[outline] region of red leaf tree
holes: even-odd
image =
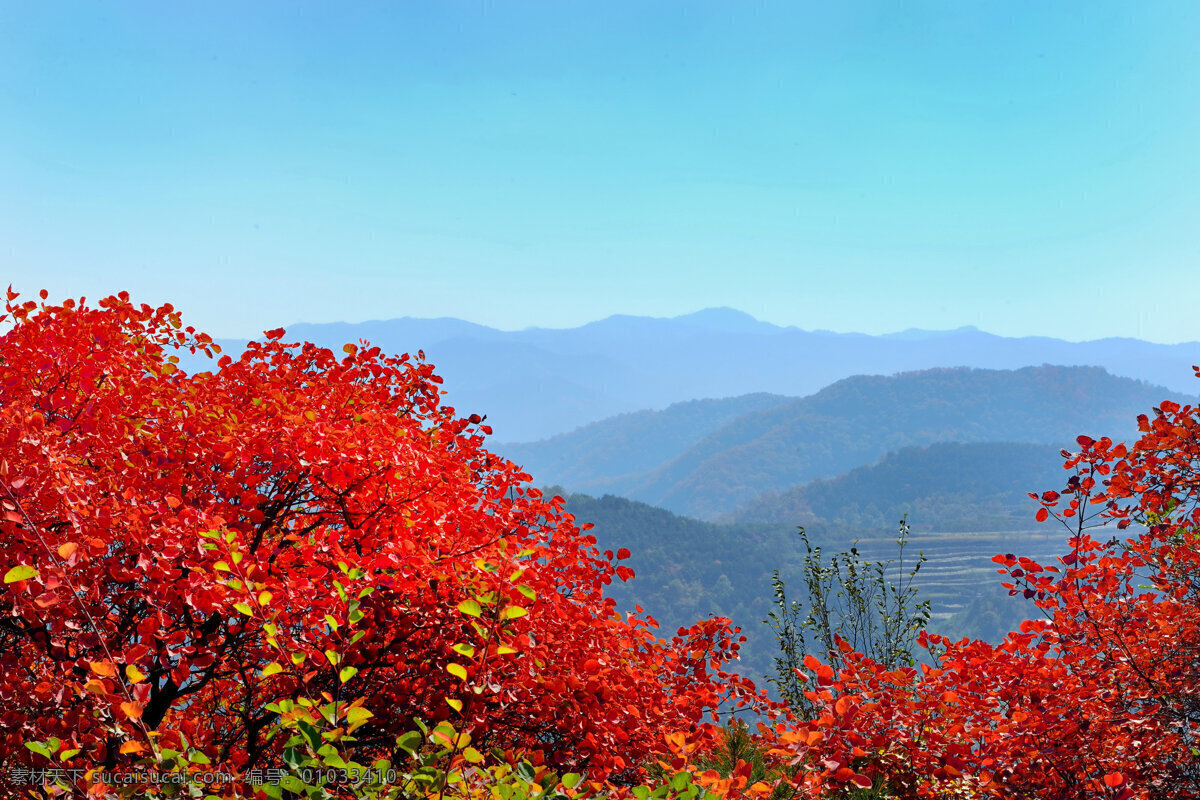
[[[615,567],[553,499],[525,486],[530,476],[483,448],[488,427],[442,404],[438,378],[422,356],[386,356],[376,348],[348,345],[340,355],[312,345],[285,344],[279,329],[215,371],[186,375],[178,366],[177,350],[213,351],[210,338],[183,325],[172,307],[135,306],[125,293],[99,302],[18,303],[11,289],[6,307],[10,328],[0,340],[0,539],[5,584],[0,590],[0,759],[9,766],[35,758],[23,744],[53,738],[91,764],[112,767],[153,749],[192,747],[226,768],[269,766],[280,744],[264,735],[278,717],[269,704],[308,693],[361,700],[375,716],[355,732],[354,751],[387,753],[415,719],[451,719],[484,752],[495,747],[600,777],[636,768],[664,748],[664,733],[695,730],[732,681],[720,669],[739,646],[724,620],[709,620],[665,642],[652,634],[650,620],[619,615],[602,593]]]
[[[1052,566],[1010,554],[995,557],[1012,593],[1034,599],[1045,618],[1028,622],[998,645],[925,636],[936,666],[889,671],[859,654],[848,653],[838,674],[826,667],[808,694],[820,709],[815,719],[778,731],[777,754],[792,758],[798,780],[817,793],[837,796],[871,784],[898,796],[992,796],[1010,798],[1200,798],[1200,514],[1200,410],[1165,401],[1151,417],[1140,416],[1141,438],[1130,447],[1080,436],[1077,452],[1063,452],[1069,477],[1063,490],[1030,495],[1041,504],[1036,518],[1057,520],[1068,530],[1068,551]],[[1099,537],[1096,529],[1107,525],[1116,536]]]

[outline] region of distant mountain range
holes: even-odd
[[[705,520],[731,514],[763,493],[780,492],[818,478],[830,478],[874,462],[894,450],[943,442],[1021,442],[1051,446],[1048,452],[1074,445],[1078,434],[1127,440],[1136,434],[1136,417],[1166,399],[1187,401],[1183,396],[1144,382],[1112,376],[1100,367],[1042,367],[1013,370],[934,369],[891,376],[860,376],[843,379],[808,397],[777,402],[777,398],[752,396],[706,405],[707,415],[684,403],[647,415],[627,415],[586,426],[571,433],[526,445],[494,445],[495,451],[523,465],[539,484],[560,484],[575,492],[617,494]],[[800,509],[786,500],[768,500],[744,512],[749,518],[777,520],[779,509]],[[696,425],[692,437],[650,437],[646,431],[677,429],[685,416]],[[765,406],[722,421],[741,404]],[[640,472],[631,471],[650,462],[649,442],[660,464]],[[970,451],[954,451],[970,458]]]
[[[1150,381],[1195,399],[1200,389],[1189,366],[1200,362],[1200,343],[1161,345],[1129,339],[1107,339],[1077,343],[1042,337],[1006,338],[967,328],[944,332],[912,330],[880,337],[778,327],[731,309],[708,309],[671,319],[616,316],[571,329],[530,329],[506,332],[452,318],[432,319],[405,318],[361,323],[297,324],[288,327],[287,341],[309,340],[338,351],[343,344],[365,339],[391,353],[424,351],[444,378],[448,403],[464,414],[487,414],[500,442],[536,441],[611,416],[702,398],[723,398],[760,393],[803,397],[846,377],[954,366],[1001,369],[1052,364],[1100,366],[1117,375]],[[237,356],[244,342],[219,339],[228,354]],[[184,364],[194,369],[210,368],[193,358]]]

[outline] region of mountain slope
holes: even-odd
[[[725,518],[733,522],[800,524],[828,523],[863,528],[886,528],[907,515],[915,531],[966,532],[1028,529],[1035,506],[1026,493],[1060,488],[1066,477],[1058,448],[1052,445],[1007,443],[952,443],[905,448],[888,454],[875,464],[859,467],[832,479],[818,479],[785,491],[763,494]]]
[[[552,476],[552,480],[586,493],[600,489],[618,492],[621,480],[653,469],[675,457],[705,437],[741,415],[778,406],[795,398],[759,393],[717,400],[707,399],[673,404],[662,411],[641,411],[612,417],[536,443],[494,445],[493,450],[519,463],[536,476]]]
[[[628,487],[626,496],[691,516],[711,518],[730,512],[763,492],[780,490],[821,477],[831,477],[874,461],[888,452],[908,446],[947,442],[1022,441],[1069,447],[1079,433],[1125,439],[1136,433],[1135,418],[1164,399],[1182,399],[1165,389],[1110,375],[1101,368],[1043,366],[1010,371],[958,369],[940,369],[890,376],[861,376],[840,381],[809,397],[739,417]]]

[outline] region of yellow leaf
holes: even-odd
[[[120,753],[124,754],[135,753],[139,753],[143,752],[145,748],[140,742],[134,741],[126,741],[119,749]]]
[[[127,665],[125,670],[128,681],[135,684],[145,680],[146,676],[134,665]]]
[[[271,592],[267,591],[261,591],[258,597],[259,604],[263,606],[267,605],[273,596]]]
[[[64,559],[68,559],[78,548],[78,544],[73,542],[68,542],[61,545],[58,549],[59,556]]]
[[[28,565],[18,565],[8,570],[4,577],[4,583],[7,584],[28,579],[37,575],[38,571],[35,567]]]
[[[472,747],[466,747],[463,751],[463,755],[466,760],[472,763],[481,763],[484,759],[483,755],[476,749]]]
[[[463,680],[467,680],[467,671],[462,665],[455,663],[450,663],[446,668],[447,672]]]
[[[272,662],[263,668],[262,673],[262,677],[268,677],[282,672],[283,668],[278,662]]]
[[[462,702],[459,700],[451,698],[446,698],[446,703],[455,710],[461,713],[463,706]]]

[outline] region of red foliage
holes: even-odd
[[[601,592],[618,570],[561,508],[562,498],[544,499],[517,466],[486,451],[481,418],[461,419],[440,402],[439,379],[422,355],[390,357],[371,347],[347,345],[342,356],[310,344],[284,344],[282,330],[271,331],[235,361],[222,356],[219,371],[187,375],[176,366],[175,348],[212,351],[211,339],[183,325],[172,307],[133,306],[125,293],[90,308],[81,302],[18,304],[10,290],[7,309],[12,327],[0,340],[0,539],[7,582],[0,590],[0,760],[11,766],[33,758],[22,743],[54,737],[92,763],[113,765],[147,748],[193,746],[226,768],[269,766],[275,755],[262,733],[276,717],[266,704],[307,691],[362,698],[375,717],[357,731],[353,751],[389,751],[414,718],[451,719],[483,750],[497,747],[601,777],[667,753],[664,733],[693,730],[733,681],[720,670],[739,646],[724,620],[701,622],[668,642],[655,638],[646,619],[619,616]],[[261,670],[280,659],[272,639],[304,657],[264,679]]]
[[[996,556],[1012,593],[1035,599],[1047,618],[1028,622],[999,645],[926,636],[923,643],[937,653],[936,667],[889,671],[857,654],[846,655],[846,668],[834,677],[829,669],[809,695],[822,709],[818,719],[778,731],[778,754],[791,756],[800,780],[818,793],[840,794],[852,785],[878,784],[900,797],[937,796],[954,790],[1005,798],[1200,798],[1200,609],[1200,410],[1167,402],[1139,422],[1143,437],[1131,447],[1080,436],[1078,453],[1064,453],[1070,476],[1063,491],[1030,496],[1041,503],[1037,519],[1057,519],[1070,531],[1069,550],[1054,566],[1011,555]],[[1131,538],[1096,539],[1089,532],[1113,521],[1118,529],[1142,526]]]

